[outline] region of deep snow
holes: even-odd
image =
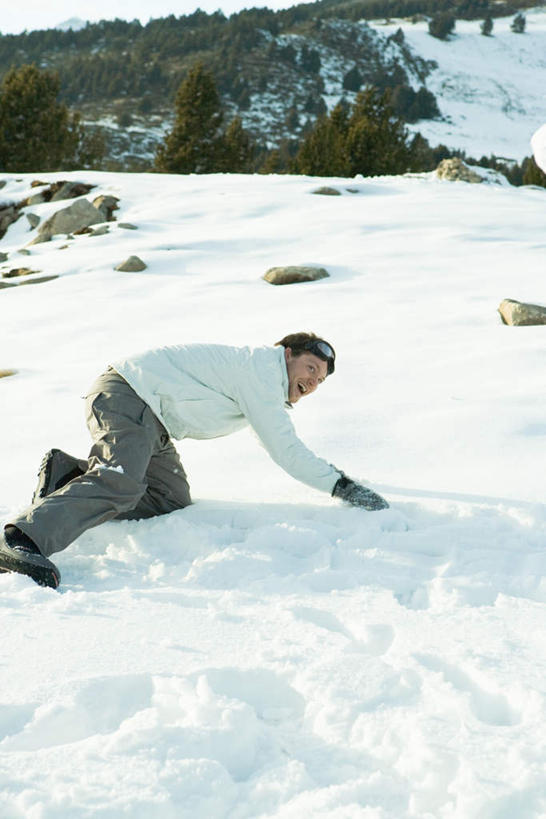
[[[24,216],[0,243],[10,256],[1,271],[23,265],[61,278],[35,286],[2,290],[1,367],[18,369],[18,375],[0,380],[1,522],[6,522],[28,503],[42,453],[56,445],[83,457],[88,447],[81,396],[111,360],[147,347],[174,342],[272,343],[292,329],[314,329],[336,344],[337,373],[292,412],[303,441],[351,475],[369,480],[393,505],[377,514],[346,507],[290,478],[271,462],[249,431],[209,442],[183,441],[177,445],[191,482],[195,505],[157,520],[107,524],[89,532],[56,558],[64,579],[58,592],[41,588],[22,576],[0,575],[3,636],[0,657],[0,815],[5,819],[134,818],[277,819],[501,819],[546,816],[546,657],[544,639],[546,620],[544,468],[544,327],[506,328],[496,312],[503,297],[544,303],[545,189],[441,182],[432,175],[345,180],[274,177],[131,175],[80,172],[68,176],[120,197],[119,220],[139,226],[136,232],[110,225],[110,234],[32,246],[28,258],[17,253],[33,236]],[[332,277],[310,284],[274,288],[260,278],[269,266],[287,263],[323,264]],[[17,201],[29,192],[32,175],[6,178],[2,199]],[[113,266],[135,252],[149,265],[143,273],[118,273]],[[338,187],[341,197],[311,195],[323,182]],[[68,202],[32,207],[42,219]]]

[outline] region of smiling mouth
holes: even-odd
[[[306,386],[302,382],[298,382],[297,385],[298,388],[301,396],[307,393],[308,391]]]

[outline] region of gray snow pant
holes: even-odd
[[[181,462],[167,431],[150,408],[118,373],[110,367],[94,384],[86,399],[87,424],[94,442],[87,461],[77,462],[85,472],[34,505],[12,523],[31,538],[45,557],[63,550],[83,532],[110,519],[138,519],[164,514],[191,504],[189,486]]]

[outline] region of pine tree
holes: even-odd
[[[524,185],[534,185],[546,188],[546,174],[537,165],[533,157],[528,157],[524,159],[522,164],[523,180],[522,179]]]
[[[526,25],[526,18],[520,11],[514,18],[512,22],[510,27],[513,33],[524,33]]]
[[[248,133],[243,129],[241,119],[237,116],[231,122],[224,135],[220,152],[223,156],[223,162],[221,158],[219,170],[230,173],[248,173],[252,171],[252,166],[255,150],[253,143]]]
[[[455,27],[455,18],[448,12],[439,12],[433,16],[429,23],[428,29],[430,34],[435,37],[442,40],[446,40]]]
[[[351,167],[345,144],[345,137],[339,106],[336,115],[324,116],[319,117],[311,131],[304,137],[291,168],[294,173],[317,176],[351,176]]]
[[[352,175],[361,174],[365,176],[405,173],[410,167],[412,156],[408,132],[402,119],[395,116],[391,107],[389,91],[381,94],[377,89],[370,87],[358,94],[348,122],[346,146],[351,166]]]
[[[491,36],[493,28],[493,19],[489,13],[485,18],[480,27],[481,34],[485,36]]]
[[[254,147],[248,132],[244,131],[240,118],[235,118],[224,132],[223,127],[224,115],[213,75],[200,62],[189,73],[179,87],[176,97],[174,126],[156,152],[155,169],[163,172],[182,173],[251,172]]]
[[[5,76],[0,89],[0,170],[11,172],[55,171],[74,162],[82,132],[78,115],[70,115],[66,105],[57,102],[60,84],[58,74],[47,71],[40,71],[35,65],[24,65],[19,68],[12,68]]]
[[[358,92],[362,85],[363,79],[359,71],[357,66],[355,66],[345,74],[343,78],[343,88],[349,91]]]
[[[176,173],[210,173],[218,170],[219,154],[221,148],[223,115],[219,97],[212,73],[206,70],[203,64],[199,63],[189,73],[178,89],[175,102],[175,121],[172,129],[156,152],[155,166],[157,170]]]

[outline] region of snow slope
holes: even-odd
[[[515,34],[509,29],[514,17],[495,18],[492,36],[486,37],[480,33],[481,20],[469,21],[457,20],[454,34],[445,42],[429,35],[427,22],[412,23],[406,20],[391,20],[388,25],[374,23],[373,27],[386,37],[402,27],[406,42],[412,51],[423,59],[436,61],[437,66],[426,79],[426,87],[436,95],[442,117],[441,121],[422,120],[410,129],[420,131],[432,145],[442,144],[465,151],[474,158],[493,155],[519,161],[530,155],[529,136],[546,118],[546,7],[525,10],[526,25],[525,34]],[[423,83],[415,77],[415,88]]]
[[[120,198],[119,221],[134,223],[137,232],[111,225],[107,236],[54,240],[17,254],[33,236],[24,217],[11,227],[0,248],[11,255],[1,270],[23,265],[60,278],[37,286],[1,290],[0,367],[18,369],[18,375],[0,380],[1,522],[6,522],[27,505],[42,452],[55,445],[82,456],[88,447],[81,397],[110,360],[150,346],[183,341],[269,344],[293,329],[314,329],[333,341],[339,354],[336,374],[293,410],[294,423],[307,444],[355,477],[369,480],[393,505],[379,514],[352,509],[294,481],[275,466],[248,431],[218,441],[178,443],[196,501],[191,508],[154,520],[106,524],[87,533],[56,558],[64,579],[57,593],[14,575],[0,576],[3,637],[0,652],[0,815],[5,819],[134,818],[181,819],[407,819],[537,819],[546,815],[546,651],[546,510],[544,504],[544,327],[506,328],[495,311],[503,297],[544,302],[545,189],[441,182],[432,175],[345,180],[274,177],[131,175],[83,172],[69,175]],[[325,265],[332,277],[310,284],[274,288],[260,278],[268,267],[286,262]],[[2,199],[17,201],[29,193],[32,175],[6,178]],[[135,252],[149,265],[143,273],[118,273],[113,266]],[[339,197],[310,195],[324,181],[342,191]],[[43,218],[64,204],[51,202],[31,209]]]

